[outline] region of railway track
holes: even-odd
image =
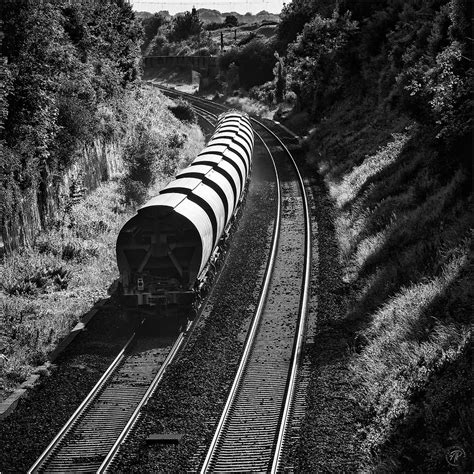
[[[259,306],[246,342],[242,358],[233,384],[210,446],[200,468],[201,473],[212,472],[275,472],[279,470],[292,411],[300,411],[300,405],[295,407],[295,393],[298,377],[298,369],[304,336],[305,318],[309,287],[311,234],[308,203],[306,198],[304,183],[294,160],[286,146],[268,127],[256,119],[251,119],[261,132],[258,136],[272,157],[280,179],[282,209],[278,224],[279,234],[272,252],[272,266],[267,275]],[[222,111],[220,106],[186,95],[198,112],[205,115],[209,108]],[[165,94],[172,95],[178,94],[165,89]]]
[[[201,472],[270,471],[276,472],[279,468],[293,402],[304,329],[309,277],[309,237],[310,233],[307,204],[301,177],[289,151],[273,132],[262,123],[252,119],[262,133],[257,136],[274,161],[276,173],[281,178],[281,212],[275,224],[276,229],[271,256],[259,305],[246,342],[242,359],[233,385],[210,447],[202,446],[197,455]],[[147,337],[138,331],[130,340],[104,375],[64,427],[28,472],[100,472],[113,471],[115,457],[121,445],[130,434],[140,416],[140,410],[154,392],[166,368],[174,358],[183,342],[183,333],[176,339]],[[221,106],[201,102],[194,107],[201,119],[212,125],[215,121],[217,112],[223,112]]]
[[[133,335],[83,402],[31,468],[28,473],[47,472],[104,472],[112,465],[114,457],[120,445],[138,420],[142,406],[147,402],[182,344],[184,333],[158,337],[148,335],[143,323]]]

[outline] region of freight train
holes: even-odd
[[[223,257],[223,250],[245,194],[251,170],[254,141],[254,134],[248,115],[237,111],[228,111],[219,116],[215,131],[207,144],[190,166],[181,171],[176,178],[137,211],[136,215],[127,222],[119,233],[116,246],[117,261],[120,274],[119,293],[124,305],[165,318],[192,319],[200,300],[214,277],[216,265]]]

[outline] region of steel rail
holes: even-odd
[[[41,467],[49,458],[60,443],[66,437],[69,432],[78,422],[80,418],[86,411],[113,374],[125,357],[125,353],[128,348],[136,337],[137,332],[135,331],[109,367],[66,423],[55,437],[28,471],[28,474],[39,472]]]
[[[213,127],[216,125],[210,120],[209,120],[208,116],[211,116],[213,120],[217,120],[217,116],[206,111],[207,113],[208,114],[199,113],[199,112],[196,114]],[[204,109],[199,109],[198,107],[198,110],[200,110],[204,111]]]
[[[302,350],[306,318],[310,280],[311,260],[311,233],[309,207],[304,182],[298,167],[291,153],[279,137],[268,127],[257,119],[251,117],[252,121],[264,129],[276,139],[289,158],[297,175],[302,197],[305,217],[305,251],[304,274],[302,285],[302,295],[298,318],[298,328],[295,338],[295,343],[292,356],[292,360],[290,372],[287,383],[287,388],[285,400],[282,411],[279,432],[276,439],[276,445],[274,451],[271,472],[274,473],[278,472],[281,460],[282,451],[284,443],[294,395],[296,381]],[[219,104],[216,104],[201,98],[197,98],[184,93],[183,94],[160,87],[166,91],[179,95],[186,95],[192,100],[203,103],[218,108],[226,109],[226,107]],[[202,468],[201,473],[207,472],[212,456],[210,455],[211,449],[214,449],[217,444],[217,430],[204,464]],[[217,429],[222,430],[221,422]],[[230,410],[226,403],[225,409]],[[234,380],[233,388],[236,383]]]
[[[185,332],[184,331],[180,333],[171,350],[146,392],[134,411],[126,425],[109,452],[96,472],[101,474],[109,471],[109,469],[113,464],[114,460],[122,444],[130,434],[139,418],[141,413],[141,409],[146,405],[156,390],[168,366],[172,363],[182,344]]]
[[[290,377],[288,383],[288,389],[280,426],[280,432],[277,439],[277,445],[275,449],[271,472],[274,473],[278,472],[281,459],[282,450],[287,429],[290,412],[293,399],[297,375],[302,351],[308,301],[311,272],[311,232],[309,206],[303,179],[295,160],[286,146],[275,133],[262,123],[254,119],[253,120],[275,137],[289,157],[298,176],[303,201],[305,216],[305,259],[302,298],[300,309],[298,330],[292,362]]]
[[[267,150],[271,158],[275,173],[277,184],[277,208],[271,251],[264,279],[264,284],[252,325],[248,335],[241,360],[229,394],[220,419],[216,429],[205,459],[201,469],[201,473],[207,472],[219,442],[223,434],[223,429],[229,416],[231,408],[238,391],[254,340],[266,300],[274,265],[277,250],[279,233],[281,220],[281,201],[280,182],[272,153],[260,135],[256,133],[257,136],[261,141]]]
[[[136,336],[135,332],[98,382],[61,430],[28,472],[38,472],[44,462],[48,461],[56,448],[79,420],[82,414],[86,412],[90,405],[113,374],[124,358],[126,351]],[[178,352],[185,334],[181,333],[152,383],[134,411],[127,424],[99,468],[97,472],[108,472],[122,444],[130,434],[139,418],[141,410],[154,393],[166,370]],[[250,350],[252,341],[258,328],[258,322],[264,306],[269,284],[278,241],[278,231],[280,224],[280,212],[281,200],[279,180],[272,154],[261,136],[256,134],[272,158],[272,162],[277,180],[278,209],[277,214],[277,219],[274,225],[274,235],[271,256],[271,262],[266,270],[265,282],[257,311],[258,317],[255,317],[251,332],[248,338],[247,356]],[[204,114],[210,116],[215,120],[216,116],[205,109],[195,108],[200,111],[198,115],[209,124],[214,125]],[[240,375],[242,375],[245,364],[244,357],[239,368]],[[227,405],[227,413],[234,397],[230,396]],[[223,413],[220,425],[224,426],[225,418]],[[215,446],[220,435],[216,434]],[[235,389],[238,385],[238,381],[234,381]]]

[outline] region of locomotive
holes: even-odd
[[[198,304],[214,275],[216,266],[222,258],[223,250],[245,194],[251,169],[254,140],[254,134],[248,115],[237,111],[228,111],[219,116],[215,131],[206,146],[189,166],[183,170],[156,196],[143,205],[123,227],[118,236],[116,247],[117,262],[120,274],[119,293],[124,305],[165,318],[192,319]]]

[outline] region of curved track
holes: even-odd
[[[287,429],[291,415],[304,332],[310,273],[310,262],[311,234],[308,204],[301,175],[290,152],[276,134],[260,121],[251,119],[261,132],[259,138],[272,156],[280,178],[281,188],[282,212],[279,223],[279,235],[272,259],[273,267],[264,291],[247,340],[239,368],[213,439],[201,467],[201,472],[278,472]],[[205,114],[209,109],[223,111],[224,107],[189,95],[185,95],[199,113]],[[166,95],[183,95],[164,88]]]
[[[293,400],[303,335],[309,282],[310,236],[309,212],[302,180],[297,167],[288,149],[267,126],[252,118],[261,133],[258,137],[272,158],[279,177],[281,212],[275,224],[275,236],[260,302],[245,345],[244,352],[237,374],[213,439],[204,460],[205,447],[200,458],[202,472],[268,471],[277,472],[280,461]],[[138,420],[141,408],[153,394],[166,368],[172,361],[183,342],[183,333],[167,338],[146,336],[138,331],[128,342],[104,375],[65,426],[28,472],[105,472],[113,469],[114,457]],[[215,111],[222,112],[227,108],[188,95],[201,120],[211,124],[216,120]],[[178,93],[166,90],[170,96]]]

